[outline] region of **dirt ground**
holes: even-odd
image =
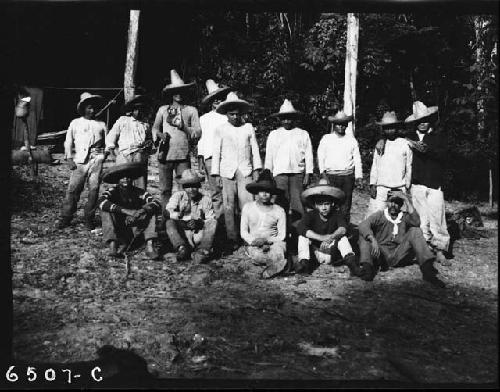
[[[498,210],[479,205],[485,225],[481,239],[461,239],[455,243],[451,267],[436,266],[448,288],[438,289],[424,282],[416,265],[379,273],[372,283],[349,278],[348,268],[323,265],[308,277],[286,276],[268,280],[260,279],[261,267],[253,266],[244,256],[242,250],[204,265],[176,263],[174,253],[167,253],[162,261],[151,261],[143,258],[143,249],[135,250],[129,260],[130,272],[127,277],[125,261],[109,259],[99,231],[92,233],[84,229],[81,208],[72,227],[61,231],[54,228],[69,175],[67,167],[61,166],[40,166],[39,180],[32,181],[26,168],[15,167],[12,178],[11,231],[14,307],[14,356],[19,360],[68,362],[94,359],[97,348],[106,344],[131,349],[146,360],[150,371],[161,377],[246,379],[385,380],[440,383],[482,383],[498,381],[498,234]],[[366,195],[355,193],[352,220],[357,224],[363,216],[368,201]],[[154,173],[149,180],[150,191],[156,193]],[[464,203],[448,203],[450,210],[465,207]]]

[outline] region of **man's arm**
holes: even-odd
[[[380,158],[380,156],[376,149],[375,151],[374,149],[373,156],[373,160],[370,173],[370,185],[375,185],[377,184],[378,176],[378,166]]]
[[[361,179],[363,178],[362,165],[361,157],[359,147],[359,145],[356,139],[354,139],[353,154],[354,163],[355,169],[355,178],[357,179]]]
[[[278,212],[278,216],[277,229],[278,232],[276,237],[273,237],[269,239],[266,239],[271,243],[284,241],[286,237],[286,214],[283,208],[280,208]]]
[[[135,210],[122,208],[122,207],[114,202],[117,198],[118,190],[117,186],[113,186],[104,192],[101,196],[98,201],[98,205],[101,210],[106,212],[115,213],[120,213],[124,215],[133,216],[136,212]]]
[[[254,171],[262,168],[262,164],[258,145],[255,133],[255,129],[251,126],[250,140],[252,155],[252,168]]]
[[[305,174],[312,174],[314,170],[314,166],[313,153],[312,145],[309,134],[306,131],[306,141],[305,162]]]
[[[326,140],[325,142],[326,135],[324,135],[320,141],[317,152],[318,165],[320,174],[324,172],[325,168],[326,148]]]
[[[241,216],[240,227],[240,234],[242,239],[249,245],[251,245],[255,238],[254,236],[250,234],[249,219],[249,207],[250,203],[244,206],[242,210]]]
[[[266,142],[265,161],[265,165],[264,163],[265,168],[270,170],[272,174],[273,170],[274,150],[274,142],[273,144],[274,138],[274,134],[272,130],[268,137]]]
[[[68,129],[66,133],[66,136],[64,144],[65,154],[65,159],[68,159],[73,157],[72,152],[72,150],[74,142],[74,125],[73,120],[70,124]]]
[[[197,109],[193,107],[190,107],[189,116],[188,115],[189,123],[190,124],[184,124],[183,126],[183,130],[189,134],[192,139],[201,137],[201,130],[199,118]]]
[[[411,186],[412,176],[412,169],[413,153],[411,148],[407,144],[406,151],[406,162],[405,179],[406,189],[409,190]]]
[[[120,117],[114,124],[113,126],[105,138],[105,150],[108,151],[113,150],[116,148],[116,144],[119,137],[120,131],[120,126],[121,124]]]
[[[153,141],[155,141],[159,138],[163,139],[161,135],[162,135],[163,116],[164,110],[164,106],[162,106],[158,109],[153,126],[152,131]]]
[[[180,202],[182,193],[180,192],[175,192],[170,198],[168,202],[165,207],[165,210],[168,211],[170,219],[174,219],[176,220],[180,218]]]
[[[219,176],[220,174],[220,166],[221,154],[222,142],[220,126],[215,129],[214,136],[214,138],[212,148],[212,163],[211,172],[210,174],[214,176]]]

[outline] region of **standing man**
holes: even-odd
[[[77,111],[82,116],[70,122],[64,145],[65,149],[65,157],[72,171],[62,209],[61,218],[58,224],[59,230],[69,226],[73,216],[77,209],[77,205],[82,191],[86,183],[88,184],[88,199],[84,209],[85,224],[88,230],[93,230],[95,226],[94,219],[99,194],[100,180],[104,158],[104,140],[107,129],[105,123],[94,119],[98,106],[102,105],[103,97],[98,95],[92,95],[86,91],[80,95],[80,100],[77,106]],[[74,156],[72,150],[74,146],[75,152]]]
[[[347,116],[343,111],[339,111],[333,116],[329,116],[328,119],[333,125],[333,129],[332,133],[324,135],[321,140],[317,150],[318,162],[320,173],[326,173],[331,185],[340,189],[344,192],[345,196],[344,200],[339,207],[340,211],[344,216],[345,220],[349,225],[353,190],[356,182],[360,186],[363,176],[361,158],[357,140],[351,136],[346,136],[345,131],[349,122],[353,120],[353,116]]]
[[[106,148],[105,152],[106,156],[118,146],[118,153],[116,159],[116,164],[120,164],[130,162],[138,162],[144,164],[145,174],[134,181],[133,185],[146,191],[147,179],[148,154],[152,145],[152,140],[151,127],[147,120],[149,111],[151,107],[151,100],[144,96],[138,95],[125,104],[124,109],[125,115],[119,117],[106,137]]]
[[[179,178],[183,171],[190,168],[189,151],[189,140],[199,138],[201,131],[198,115],[198,111],[195,107],[184,104],[184,95],[189,87],[193,86],[194,83],[187,84],[183,81],[175,70],[171,70],[171,83],[165,86],[163,92],[171,96],[171,103],[166,105],[161,106],[158,110],[153,127],[153,139],[160,142],[158,149],[159,175],[159,182],[163,207],[165,207],[171,197],[173,184],[173,170]]]
[[[429,107],[417,100],[413,105],[413,113],[404,121],[414,127],[417,131],[407,140],[413,152],[413,169],[411,191],[413,203],[420,216],[420,226],[426,240],[435,252],[437,261],[445,266],[449,264],[444,254],[448,251],[450,240],[445,217],[445,202],[442,188],[444,173],[444,158],[446,154],[446,141],[439,132],[434,129],[432,125],[437,120],[438,106]]]
[[[313,172],[313,155],[311,142],[308,132],[296,126],[297,120],[301,117],[302,113],[296,110],[288,99],[285,99],[278,112],[272,115],[279,118],[281,122],[281,127],[270,132],[266,144],[265,168],[271,171],[276,182],[277,187],[283,191],[283,197],[280,204],[285,210],[290,217],[290,223],[299,220],[305,212],[301,200],[301,194],[305,186],[308,185],[310,176]]]
[[[227,122],[227,116],[217,113],[216,109],[221,102],[221,99],[226,95],[230,88],[228,87],[219,87],[211,78],[205,82],[209,94],[201,100],[202,105],[210,106],[212,110],[200,116],[201,137],[198,143],[198,156],[199,168],[206,173],[207,179],[214,208],[217,218],[222,212],[222,190],[220,178],[210,176],[213,162],[212,153],[215,131],[218,126]]]
[[[398,137],[398,128],[401,128],[402,122],[397,119],[395,112],[385,112],[381,120],[377,124],[381,126],[386,139],[384,151],[382,156],[376,148],[374,152],[372,165],[370,175],[370,200],[366,217],[377,211],[382,210],[386,207],[386,203],[388,191],[396,189],[407,192],[411,185],[412,161],[413,154],[407,142],[404,138]]]
[[[239,99],[235,92],[230,92],[225,100],[217,107],[216,111],[227,116],[228,122],[216,128],[213,146],[213,158],[211,175],[222,177],[224,214],[227,234],[230,249],[234,251],[239,247],[239,226],[237,222],[237,204],[240,212],[246,203],[254,200],[246,188],[253,178],[257,180],[258,174],[262,167],[260,155],[254,128],[251,123],[244,123],[243,114],[249,111],[251,106],[247,101]]]

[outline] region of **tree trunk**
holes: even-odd
[[[357,70],[358,50],[359,28],[359,17],[352,13],[347,14],[347,35],[346,50],[345,73],[344,102],[344,107],[343,109],[346,115],[353,115],[354,119],[349,124],[346,130],[346,134],[353,136],[355,135],[355,118],[356,96],[356,84]]]
[[[129,23],[127,47],[126,62],[124,74],[124,94],[126,102],[133,98],[135,93],[135,75],[137,67],[138,39],[140,10],[130,10]]]

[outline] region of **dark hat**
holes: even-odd
[[[128,163],[116,165],[109,168],[102,174],[102,180],[107,183],[114,184],[118,183],[121,178],[127,177],[133,179],[143,176],[147,169],[146,164],[138,162],[132,162]]]
[[[246,185],[246,189],[252,194],[256,194],[261,191],[266,191],[272,194],[277,194],[283,191],[277,187],[275,182],[269,169],[264,169],[259,175],[257,181],[251,183]]]
[[[313,205],[312,201],[315,196],[325,196],[330,197],[334,199],[338,202],[342,201],[345,197],[345,193],[340,189],[336,187],[331,186],[327,178],[321,178],[317,183],[312,185],[304,191],[303,191],[301,195],[301,199],[304,204]]]
[[[125,113],[128,112],[132,111],[135,107],[140,106],[152,106],[152,100],[151,98],[144,95],[136,95],[136,96],[124,104],[123,110]]]
[[[294,108],[292,102],[287,99],[285,99],[279,110],[279,112],[271,114],[271,117],[288,118],[297,118],[302,116],[303,114],[302,112],[297,110]]]
[[[230,89],[230,87],[224,86],[219,86],[214,80],[210,79],[208,79],[205,84],[206,84],[207,89],[208,93],[201,101],[202,106],[203,105],[207,105],[212,103],[216,98],[220,98],[224,97],[225,96],[223,95],[228,93]]]
[[[102,104],[104,98],[102,96],[98,95],[94,95],[87,92],[85,92],[80,95],[80,100],[77,105],[77,112],[81,115],[83,115],[83,111],[86,106],[86,105],[90,104],[97,105],[95,106]]]
[[[396,189],[390,189],[388,193],[387,200],[388,201],[394,202],[399,204],[402,205],[404,204],[404,200],[401,196],[402,191],[398,188],[394,188]]]

